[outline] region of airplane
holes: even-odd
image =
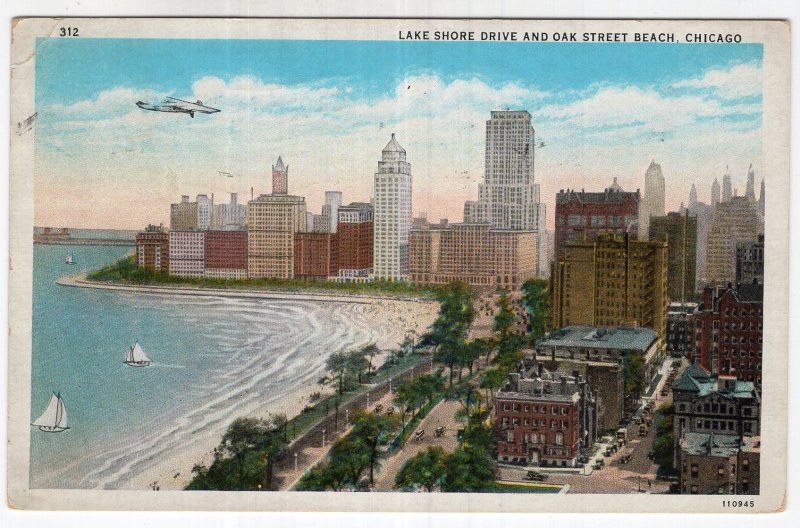
[[[139,107],[146,110],[163,112],[188,113],[193,119],[195,112],[208,114],[220,112],[220,110],[202,105],[202,101],[198,100],[194,103],[171,97],[166,97],[164,101],[158,104],[150,104],[139,101],[135,104]]]

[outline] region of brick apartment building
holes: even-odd
[[[135,239],[137,255],[137,266],[151,271],[162,272],[169,272],[169,233],[161,226],[150,225],[142,232],[137,233]]]
[[[597,436],[597,404],[586,381],[576,372],[571,375],[556,371],[552,373],[542,368],[541,364],[530,364],[529,368],[521,367],[519,371],[510,373],[508,379],[495,395],[495,431],[499,461],[522,464],[530,466],[573,467],[577,464],[581,447],[591,447]]]
[[[680,453],[679,487],[681,494],[729,495],[758,495],[760,491],[760,437],[746,437],[741,439],[734,435],[707,433],[689,433],[681,440]]]
[[[517,289],[529,278],[535,277],[537,268],[536,245],[536,232],[495,229],[489,224],[462,223],[452,224],[442,221],[441,223],[412,229],[409,238],[409,271],[411,283],[427,285],[439,285],[457,281],[464,282],[473,287],[495,290],[496,288]]]
[[[561,256],[567,242],[594,240],[600,234],[615,232],[629,232],[635,241],[637,236],[640,195],[639,191],[633,192],[625,192],[617,185],[615,177],[614,184],[603,192],[589,192],[570,190],[561,190],[556,196],[555,221],[555,257]]]
[[[658,335],[663,344],[666,332],[666,320],[668,300],[667,287],[667,243],[659,241],[637,241],[629,234],[599,234],[597,240],[584,242],[568,242],[554,264],[550,287],[553,324],[556,328],[573,325],[606,326],[639,326],[653,329]]]
[[[202,231],[183,231],[171,230],[169,233],[169,275],[188,277],[203,277],[205,268],[205,233]]]
[[[763,318],[763,284],[741,284],[737,287],[706,287],[702,293],[700,306],[697,313],[690,315],[688,319],[689,326],[687,351],[689,359],[695,361],[713,374],[734,376],[739,379],[753,382],[760,393],[762,378]]]
[[[243,230],[225,230],[221,231],[205,231],[204,276],[215,278],[226,278],[241,279],[247,277],[247,253],[248,239],[247,232]]]
[[[338,273],[338,252],[337,235],[332,233],[308,232],[299,232],[294,235],[294,278],[304,278],[325,279]]]

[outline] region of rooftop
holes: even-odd
[[[688,432],[681,439],[680,444],[681,450],[690,455],[708,456],[727,457],[733,455],[741,449],[743,443],[738,435],[708,433]]]
[[[640,201],[639,191],[629,192],[614,189],[610,187],[605,190],[600,192],[585,192],[584,190],[578,191],[570,189],[559,191],[556,196],[556,204],[564,204],[575,201],[582,203],[621,203],[633,200]]]
[[[614,349],[646,351],[657,338],[657,334],[651,329],[647,328],[609,327],[570,326],[552,331],[544,340],[540,341],[537,347],[586,347],[600,349]]]
[[[573,402],[580,398],[582,381],[580,376],[570,375],[560,371],[550,372],[538,364],[529,369],[520,368],[515,372],[511,372],[501,388],[497,391],[497,397],[505,399],[533,400],[538,399],[550,401],[556,401],[568,403]]]
[[[702,367],[694,363],[688,367],[684,371],[672,385],[672,390],[695,392],[699,396],[704,396],[716,392],[734,398],[751,398],[755,397],[755,388],[753,382],[740,380],[729,376],[717,376],[713,375]]]

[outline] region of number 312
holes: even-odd
[[[77,37],[79,36],[79,32],[77,27],[61,27],[60,29],[60,33],[59,33],[61,37],[69,36],[73,37]]]

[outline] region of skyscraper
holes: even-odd
[[[288,166],[285,166],[280,155],[276,164],[272,166],[272,194],[279,195],[284,195],[288,193]]]
[[[715,210],[720,201],[720,186],[717,178],[715,178],[711,188],[711,208]]]
[[[526,111],[491,111],[491,118],[486,123],[485,164],[485,178],[483,183],[479,185],[479,196],[477,202],[466,202],[464,223],[490,223],[494,228],[524,230],[535,230],[539,224],[539,202],[538,187],[534,183],[534,146],[535,132],[532,126],[530,113]]]
[[[551,251],[549,246],[552,235],[546,231],[546,207],[540,200],[539,185],[534,183],[535,132],[532,126],[530,113],[523,110],[491,111],[491,117],[486,123],[485,164],[484,182],[479,185],[478,201],[467,201],[464,206],[464,222],[490,224],[493,228],[529,231],[536,231],[537,275],[543,276],[549,273]]]
[[[211,228],[212,222],[213,200],[204,194],[199,194],[196,199],[197,203],[197,210],[198,220],[197,218],[198,229],[203,230],[207,230]]]
[[[760,189],[760,193],[758,203],[759,212],[762,218],[762,222],[765,215],[765,181],[762,177]]]
[[[732,184],[731,177],[729,173],[729,169],[726,165],[726,171],[723,177],[722,196],[722,202],[729,202],[732,197]]]
[[[689,215],[688,211],[684,214],[671,212],[664,216],[651,217],[650,232],[650,241],[667,241],[667,279],[669,300],[683,303],[694,299],[696,290],[697,217]]]
[[[753,167],[751,162],[748,171],[748,175],[747,180],[745,197],[752,202],[756,202],[755,194],[754,179],[755,177]]]
[[[690,190],[689,197],[688,208],[691,209],[695,206],[698,200],[697,197],[697,192],[696,187],[694,183],[693,182]]]
[[[323,207],[322,214],[329,220],[329,227],[327,232],[333,233],[337,233],[338,215],[338,210],[342,203],[342,195],[341,191],[325,191],[325,203]]]
[[[706,282],[722,285],[736,282],[736,247],[739,242],[752,241],[758,241],[758,234],[763,234],[763,220],[758,214],[756,204],[750,202],[744,197],[735,197],[729,202],[720,204],[713,216],[713,220],[708,228],[706,243]]]
[[[649,166],[645,174],[645,189],[639,209],[639,223],[638,238],[642,241],[647,241],[649,237],[649,224],[651,216],[663,216],[665,212],[665,180],[660,165],[653,160]]]
[[[410,165],[406,160],[406,151],[399,145],[393,132],[390,140],[382,152],[382,159],[378,163],[378,169],[374,176],[374,278],[391,281],[404,280],[408,274],[409,258],[409,234],[412,218],[412,181]]]

